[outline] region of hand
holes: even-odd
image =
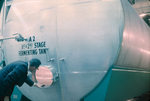
[[[41,85],[38,83],[34,83],[34,86],[40,88],[44,87],[46,85]]]
[[[4,101],[9,101],[9,96],[5,96],[4,99]]]

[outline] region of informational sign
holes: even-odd
[[[18,51],[18,55],[21,56],[29,55],[33,55],[46,54],[46,53],[48,50],[48,48],[46,46],[46,41],[44,41],[36,42],[35,37],[36,36],[33,36],[28,39],[26,39],[24,40],[28,42],[27,43],[23,43],[20,48],[20,51]]]

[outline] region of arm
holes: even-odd
[[[40,88],[44,87],[46,85],[40,85],[39,83],[35,83],[28,77],[27,77],[25,82],[31,87],[32,86],[34,86]]]
[[[34,83],[27,75],[27,77],[25,81],[29,86],[33,86],[34,84]]]

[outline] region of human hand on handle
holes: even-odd
[[[46,85],[42,85],[38,83],[34,83],[34,86],[40,88],[44,87]]]

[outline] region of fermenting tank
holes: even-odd
[[[34,101],[71,101],[88,100],[87,96],[90,96],[97,88],[101,86],[102,82],[105,81],[111,70],[119,70],[125,68],[131,73],[130,69],[146,71],[150,69],[150,32],[149,28],[133,9],[127,0],[6,0],[5,3],[3,17],[3,30],[2,34],[4,38],[19,35],[19,37],[15,37],[16,40],[12,39],[7,40],[3,40],[3,44],[4,53],[6,64],[10,63],[17,60],[23,60],[27,61],[33,58],[40,58],[43,67],[50,69],[53,75],[53,79],[49,79],[54,83],[52,85],[45,88],[40,89],[35,87],[30,87],[25,84],[19,89],[25,96]],[[105,91],[104,95],[97,93],[95,95],[102,95],[98,98],[101,101],[107,100],[109,91],[109,81],[106,86],[104,86]],[[36,79],[36,74],[32,75],[33,79]],[[114,66],[119,67],[119,69],[113,69]],[[145,73],[150,74],[149,71]],[[44,74],[43,72],[39,77]],[[110,81],[111,77],[110,75],[109,79]],[[102,93],[102,90],[98,91]],[[45,79],[44,77],[41,79]]]

